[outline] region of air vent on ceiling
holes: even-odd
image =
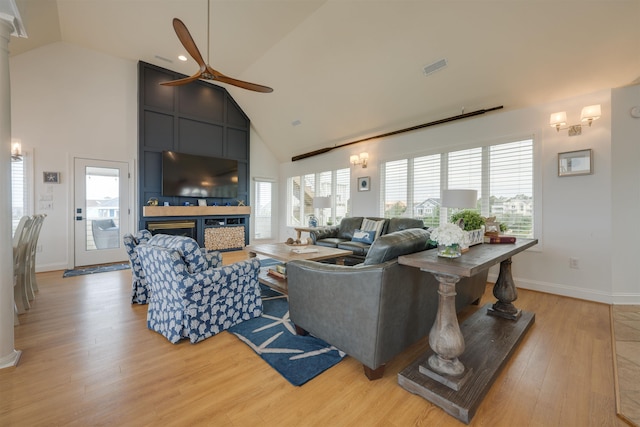
[[[423,72],[425,76],[433,73],[447,66],[447,61],[446,59],[442,59],[428,65],[423,68]]]
[[[169,63],[173,63],[174,62],[170,59],[163,57],[159,55],[155,55],[155,58]]]

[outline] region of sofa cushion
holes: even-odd
[[[352,242],[358,242],[371,244],[375,240],[375,236],[376,232],[374,230],[368,231],[364,231],[359,229],[354,232],[354,235],[352,239]]]
[[[338,249],[348,250],[354,252],[352,254],[360,257],[364,257],[367,253],[371,245],[367,243],[359,242],[351,240],[353,241],[346,241],[338,245]]]
[[[411,218],[395,217],[390,219],[387,229],[387,233],[392,233],[394,232],[412,228],[424,228],[424,223],[422,219]]]
[[[317,245],[335,248],[337,248],[339,244],[341,244],[344,242],[348,242],[349,240],[337,238],[323,238],[325,239],[317,240],[315,244]]]
[[[183,259],[187,267],[187,269],[191,274],[203,271],[209,268],[209,264],[203,255],[197,242],[192,238],[184,236],[180,236],[157,234],[150,239],[147,244],[151,246],[162,247],[177,250]]]
[[[408,229],[384,235],[383,235],[372,244],[364,261],[364,265],[370,265],[379,264],[396,258],[400,256],[428,249],[428,242],[430,234],[427,230],[421,229]]]
[[[384,219],[378,220],[373,220],[368,218],[364,218],[362,222],[361,229],[363,231],[375,231],[374,240],[380,237],[383,231],[384,226],[386,221]]]
[[[353,234],[356,230],[361,228],[363,217],[347,217],[342,219],[339,225],[339,229],[336,237],[346,240],[350,240],[353,238]]]

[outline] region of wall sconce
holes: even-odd
[[[11,146],[11,160],[14,161],[18,161],[22,160],[22,156],[21,141],[18,139],[12,139]]]
[[[358,155],[351,155],[350,158],[350,163],[355,166],[356,165],[361,164],[363,168],[367,168],[367,163],[369,156],[367,152],[363,152]]]
[[[567,117],[566,112],[558,112],[551,114],[549,123],[551,127],[555,127],[557,131],[568,129],[568,136],[580,135],[582,130],[582,124],[573,125],[566,127],[567,121]],[[598,104],[584,107],[581,112],[581,122],[587,123],[590,128],[593,121],[601,117],[601,106]]]

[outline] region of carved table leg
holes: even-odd
[[[521,316],[521,311],[514,306],[512,302],[517,299],[517,290],[514,283],[511,271],[511,257],[509,259],[502,261],[500,265],[500,272],[497,280],[494,286],[493,294],[498,300],[492,307],[487,310],[487,314],[501,317],[516,321]]]
[[[439,282],[439,302],[435,322],[429,334],[429,344],[434,353],[428,360],[429,367],[434,371],[441,374],[452,376],[459,376],[463,374],[465,369],[463,364],[458,360],[458,356],[464,352],[465,344],[457,319],[455,307],[455,285],[460,279],[460,277],[451,275],[433,273],[436,278]]]

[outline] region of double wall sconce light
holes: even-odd
[[[568,135],[571,136],[580,135],[582,131],[582,124],[573,125],[566,127],[567,123],[567,117],[566,112],[558,112],[551,114],[549,123],[551,127],[555,127],[557,131],[568,129]],[[581,123],[587,123],[590,128],[593,121],[601,117],[601,106],[598,104],[584,107],[581,112]]]
[[[350,163],[355,166],[361,164],[363,168],[367,168],[367,163],[369,156],[367,152],[363,152],[358,155],[351,155],[350,158]]]

